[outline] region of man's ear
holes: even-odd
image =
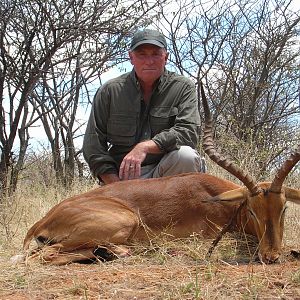
[[[132,51],[128,51],[129,58],[132,65],[132,59],[133,59],[132,55]]]
[[[169,52],[166,52],[165,58],[165,62],[167,62],[169,56]]]

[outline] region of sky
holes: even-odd
[[[30,144],[33,150],[36,151],[42,150],[43,148],[47,148],[48,142],[43,129],[42,125],[37,123],[30,131],[31,141],[30,139]],[[114,78],[125,72],[120,72],[119,68],[116,67],[111,69],[107,72],[101,75],[101,79],[102,83],[103,83],[110,79]],[[78,111],[77,120],[87,120],[90,112],[91,106],[87,107],[80,107]],[[75,140],[76,147],[80,148],[82,144],[82,137],[84,133],[85,127],[81,127],[80,137]],[[293,4],[294,4],[295,10],[300,10],[300,0],[292,0]],[[125,67],[127,71],[131,70],[131,66],[130,62],[125,63]],[[93,85],[90,89],[96,90],[97,86]],[[16,143],[16,149],[18,146]]]

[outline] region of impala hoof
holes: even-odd
[[[263,263],[267,264],[271,264],[275,263],[279,261],[280,255],[279,253],[267,253],[263,255],[260,255],[260,259]]]

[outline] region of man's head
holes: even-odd
[[[168,56],[167,49],[166,51],[167,46],[165,38],[161,33],[155,30],[145,29],[145,30],[137,32],[134,36],[132,40],[130,49],[129,54],[130,60],[135,70],[137,76],[141,81],[147,85],[153,85],[156,80],[163,74],[165,66],[167,61]]]

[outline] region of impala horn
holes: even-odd
[[[282,188],[283,183],[285,179],[289,173],[297,163],[300,159],[300,143],[297,148],[294,152],[291,153],[290,157],[288,157],[281,167],[278,170],[272,182],[270,187],[270,191],[276,193],[280,193]]]
[[[200,92],[201,94],[205,117],[205,121],[204,138],[203,145],[205,153],[209,156],[209,158],[219,165],[221,167],[226,170],[241,181],[248,189],[252,195],[256,195],[263,191],[261,189],[257,184],[253,178],[233,162],[223,156],[217,152],[214,145],[213,134],[213,123],[211,114],[209,108],[207,99],[205,95],[204,89],[201,80],[198,84],[198,90],[200,87]]]

